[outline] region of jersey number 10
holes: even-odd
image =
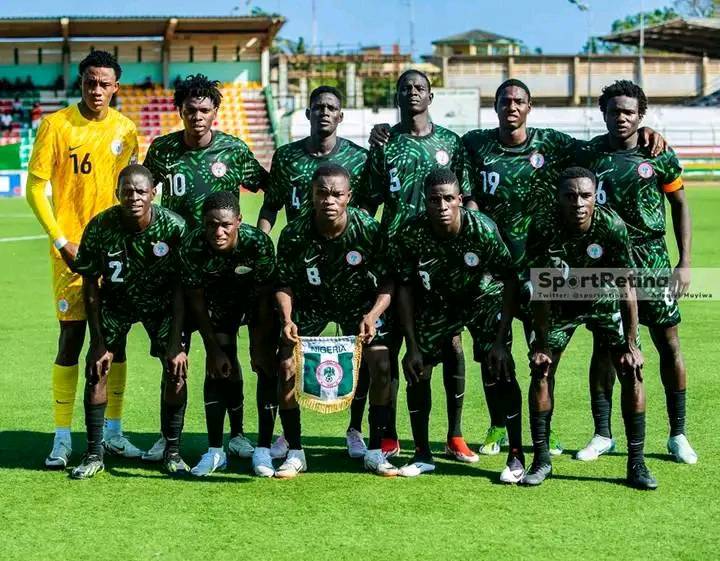
[[[186,176],[182,173],[175,174],[168,174],[166,178],[169,184],[171,193],[174,196],[184,196],[186,192]]]

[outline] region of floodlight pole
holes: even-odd
[[[642,89],[644,86],[644,28],[645,24],[644,19],[644,1],[640,0],[640,23],[639,38],[638,61],[638,84]]]

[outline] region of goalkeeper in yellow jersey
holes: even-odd
[[[119,172],[138,157],[137,129],[134,123],[109,106],[112,96],[118,92],[121,69],[114,57],[105,51],[93,51],[79,65],[82,88],[82,101],[45,117],[39,128],[28,169],[27,198],[32,209],[51,240],[51,258],[55,309],[60,326],[57,355],[52,370],[52,376],[55,435],[52,451],[45,461],[46,467],[62,469],[67,465],[72,450],[70,431],[78,377],[78,360],[85,336],[86,316],[82,293],[82,277],[73,271],[73,264],[84,228],[93,217],[116,202],[115,189]],[[138,457],[143,453],[122,435],[121,417],[126,376],[125,345],[116,355],[108,379],[108,404],[105,423],[104,444],[106,451],[128,457]],[[51,186],[52,203],[44,196],[48,180]]]

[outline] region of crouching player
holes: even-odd
[[[185,230],[184,220],[173,212],[152,203],[156,192],[152,176],[147,169],[139,165],[129,165],[119,173],[117,197],[120,203],[94,217],[84,231],[74,268],[83,276],[83,289],[91,338],[87,357],[84,402],[87,433],[87,450],[80,464],[71,471],[71,478],[87,479],[104,470],[102,442],[103,419],[107,401],[107,376],[116,351],[124,348],[127,335],[134,323],[141,322],[151,341],[150,354],[160,359],[163,364],[161,410],[161,428],[167,443],[163,461],[168,472],[183,474],[190,471],[178,452],[187,398],[186,378],[187,360],[182,341],[183,304],[181,287],[177,281],[179,269],[179,250]]]
[[[292,478],[308,468],[301,444],[300,410],[293,391],[296,363],[293,350],[299,336],[319,336],[330,321],[337,323],[345,335],[358,335],[365,344],[363,356],[370,373],[369,448],[364,457],[365,468],[379,475],[392,476],[397,475],[397,469],[387,461],[381,450],[381,440],[388,421],[390,400],[390,374],[389,351],[386,343],[388,331],[383,314],[391,301],[392,282],[388,280],[385,237],[378,223],[361,210],[348,207],[351,195],[349,174],[341,165],[325,164],[315,170],[312,181],[312,212],[293,221],[282,231],[278,245],[278,276],[276,296],[283,326],[279,351],[280,369],[280,417],[289,448],[287,458],[274,475],[281,478]]]
[[[484,365],[483,374],[490,374],[502,389],[510,446],[506,467],[500,478],[505,483],[518,483],[524,472],[524,458],[522,450],[521,395],[509,353],[498,349],[493,352],[503,354],[502,371],[490,363],[491,351],[497,341],[500,348],[510,344],[509,327],[511,321],[513,296],[517,288],[516,275],[512,273],[510,254],[493,222],[482,213],[462,208],[462,194],[457,177],[450,169],[438,168],[429,173],[425,180],[425,211],[409,221],[394,239],[393,252],[400,270],[397,294],[400,317],[406,340],[407,351],[402,363],[407,381],[407,399],[416,453],[410,463],[400,469],[399,475],[411,477],[435,470],[429,443],[428,429],[431,406],[431,376],[434,365],[442,360],[442,342],[457,335],[467,326],[474,341],[474,359]],[[489,280],[490,275],[505,279],[505,284]]]
[[[270,462],[269,452],[277,406],[277,380],[275,362],[276,343],[278,335],[272,307],[272,283],[275,272],[275,258],[272,240],[260,230],[242,222],[237,194],[224,191],[211,194],[205,199],[202,209],[202,226],[187,235],[181,250],[182,278],[193,320],[203,339],[206,351],[206,376],[204,386],[204,398],[209,449],[191,471],[194,476],[205,476],[225,468],[227,461],[223,446],[223,431],[226,412],[229,418],[231,431],[228,452],[240,457],[253,457],[257,475],[273,475],[266,467]],[[239,326],[249,325],[251,362],[258,375],[257,402],[259,425],[258,447],[255,451],[243,432],[243,378],[237,355],[237,338]]]
[[[617,294],[600,295],[591,301],[550,301],[537,298],[532,302],[533,324],[536,336],[530,362],[532,380],[529,394],[531,430],[534,456],[532,465],[521,482],[528,485],[540,485],[552,472],[548,444],[553,404],[554,377],[562,354],[577,327],[583,325],[607,342],[622,389],[622,411],[628,445],[627,484],[642,489],[656,489],[657,483],[644,462],[645,414],[645,393],[642,375],[643,357],[637,345],[638,311],[634,287],[618,283]],[[530,225],[527,243],[527,260],[529,268],[558,268],[567,279],[573,270],[582,268],[627,270],[634,267],[626,225],[615,212],[595,204],[597,182],[593,173],[585,168],[573,167],[565,170],[559,177],[558,194],[559,203],[555,213],[538,214]]]

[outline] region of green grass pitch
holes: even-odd
[[[619,444],[617,453],[585,465],[571,456],[591,435],[592,426],[587,393],[587,367],[591,341],[586,330],[578,330],[559,371],[554,426],[568,451],[554,462],[555,476],[539,489],[502,486],[497,482],[505,454],[466,467],[440,457],[446,426],[441,378],[436,372],[431,435],[439,462],[436,474],[412,480],[378,478],[362,472],[361,464],[347,458],[343,445],[348,413],[325,416],[304,412],[303,427],[310,471],[293,481],[263,480],[251,476],[249,461],[232,461],[228,471],[205,480],[172,480],[155,466],[109,458],[106,472],[90,481],[71,481],[64,472],[48,472],[41,466],[52,442],[50,371],[58,333],[52,306],[46,240],[0,241],[0,283],[2,294],[0,320],[0,545],[0,559],[134,560],[253,559],[313,560],[436,559],[710,559],[718,557],[720,509],[718,385],[720,302],[684,302],[681,336],[689,374],[688,433],[701,458],[696,466],[677,465],[666,455],[667,421],[656,356],[644,331],[648,404],[647,458],[661,486],[656,492],[638,492],[624,486],[625,442],[617,391],[612,425]],[[149,355],[145,332],[135,327],[128,347],[129,373],[124,416],[125,429],[135,443],[147,449],[158,437],[159,366]],[[720,265],[717,219],[720,214],[720,190],[692,185],[687,189],[694,217],[694,267]],[[198,336],[191,354],[190,398],[183,444],[184,457],[193,465],[206,448],[202,399],[203,347]],[[469,367],[463,430],[472,448],[483,438],[488,422],[477,364],[472,363],[468,336],[464,337]],[[24,200],[0,200],[0,238],[39,235],[41,231]],[[245,331],[240,343],[246,383],[246,431],[255,436],[254,377],[248,368]],[[76,401],[73,438],[76,462],[84,448],[81,390]],[[401,391],[399,425],[406,460],[411,444],[404,395]],[[522,387],[528,383],[524,344],[518,331],[515,356]],[[244,194],[245,218],[254,225],[260,198]]]

